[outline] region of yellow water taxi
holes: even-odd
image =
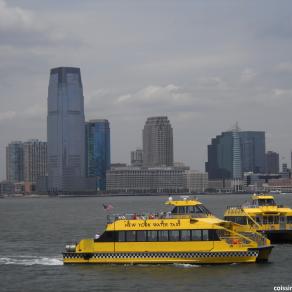
[[[268,239],[256,232],[234,230],[238,224],[222,220],[211,214],[201,202],[185,197],[177,200],[169,199],[166,203],[172,210],[168,212],[142,214],[110,215],[104,233],[97,239],[82,239],[79,243],[66,245],[66,250],[63,254],[63,260],[65,264],[143,264],[160,264],[173,263],[206,264],[241,263],[267,261],[272,248]]]
[[[254,194],[251,199],[251,202],[244,203],[242,206],[229,206],[224,214],[224,219],[243,225],[245,225],[248,230],[256,231],[260,232],[264,234],[270,239],[272,243],[292,242],[292,209],[281,205],[277,205],[272,195],[268,195],[260,194],[261,195]]]

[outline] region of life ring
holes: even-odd
[[[233,239],[232,242],[232,244],[239,244],[240,243],[239,239],[235,238],[237,239]]]

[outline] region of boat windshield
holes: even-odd
[[[260,206],[276,206],[276,204],[274,200],[275,199],[260,199],[253,201],[253,205]]]
[[[178,206],[174,207],[174,209],[170,212],[173,214],[179,215],[186,214],[206,214],[208,215],[212,213],[207,209],[207,208],[202,205],[197,205],[193,206]]]

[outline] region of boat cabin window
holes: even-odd
[[[273,216],[269,215],[271,216],[263,216],[263,224],[278,224],[279,222],[279,216]]]
[[[166,230],[160,230],[162,231],[158,231],[158,240],[161,241],[168,241],[168,231]]]
[[[127,242],[131,242],[136,241],[136,231],[132,231],[133,230],[129,231],[126,231],[126,240]]]
[[[147,231],[143,230],[139,231],[137,231],[137,241],[146,241],[147,239]]]
[[[211,213],[207,208],[202,205],[198,205],[194,206],[177,206],[170,212],[173,214],[211,214]]]
[[[106,231],[98,238],[93,240],[96,242],[98,241],[105,242],[113,242],[115,239],[115,232],[113,231]]]
[[[223,218],[227,221],[230,221],[238,224],[245,225],[247,224],[247,217],[245,216],[226,216]]]
[[[121,242],[125,242],[126,240],[126,238],[125,231],[119,231],[118,234],[118,241]]]
[[[191,240],[198,241],[202,240],[202,231],[200,230],[191,230]]]
[[[158,237],[157,235],[157,231],[155,230],[149,230],[151,231],[147,231],[147,237],[148,241],[157,241]]]
[[[256,206],[276,206],[276,204],[274,200],[275,199],[255,199],[257,200],[253,200],[253,205]]]
[[[169,241],[179,241],[180,239],[180,234],[179,230],[170,230],[169,233]]]
[[[191,238],[191,230],[180,230],[180,239],[183,241],[189,241]]]
[[[287,216],[287,224],[292,224],[292,216]]]
[[[262,221],[260,216],[256,216],[255,221],[256,219],[256,222],[261,224],[261,220]]]
[[[140,230],[136,231],[116,231],[116,241],[121,242],[155,242],[159,241],[163,242],[170,241],[200,241],[219,240],[215,230],[157,230]],[[115,241],[112,236],[109,241]],[[99,239],[94,241],[100,241]],[[113,233],[115,232],[110,232]]]

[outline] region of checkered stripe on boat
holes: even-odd
[[[137,258],[135,259],[144,258],[142,259],[149,258],[188,258],[186,259],[193,258],[213,258],[217,257],[221,258],[228,257],[249,257],[258,256],[258,251],[254,250],[250,251],[226,252],[154,252],[128,253],[69,253],[64,253],[63,256],[65,259],[76,258],[90,258],[105,259],[128,258]]]

